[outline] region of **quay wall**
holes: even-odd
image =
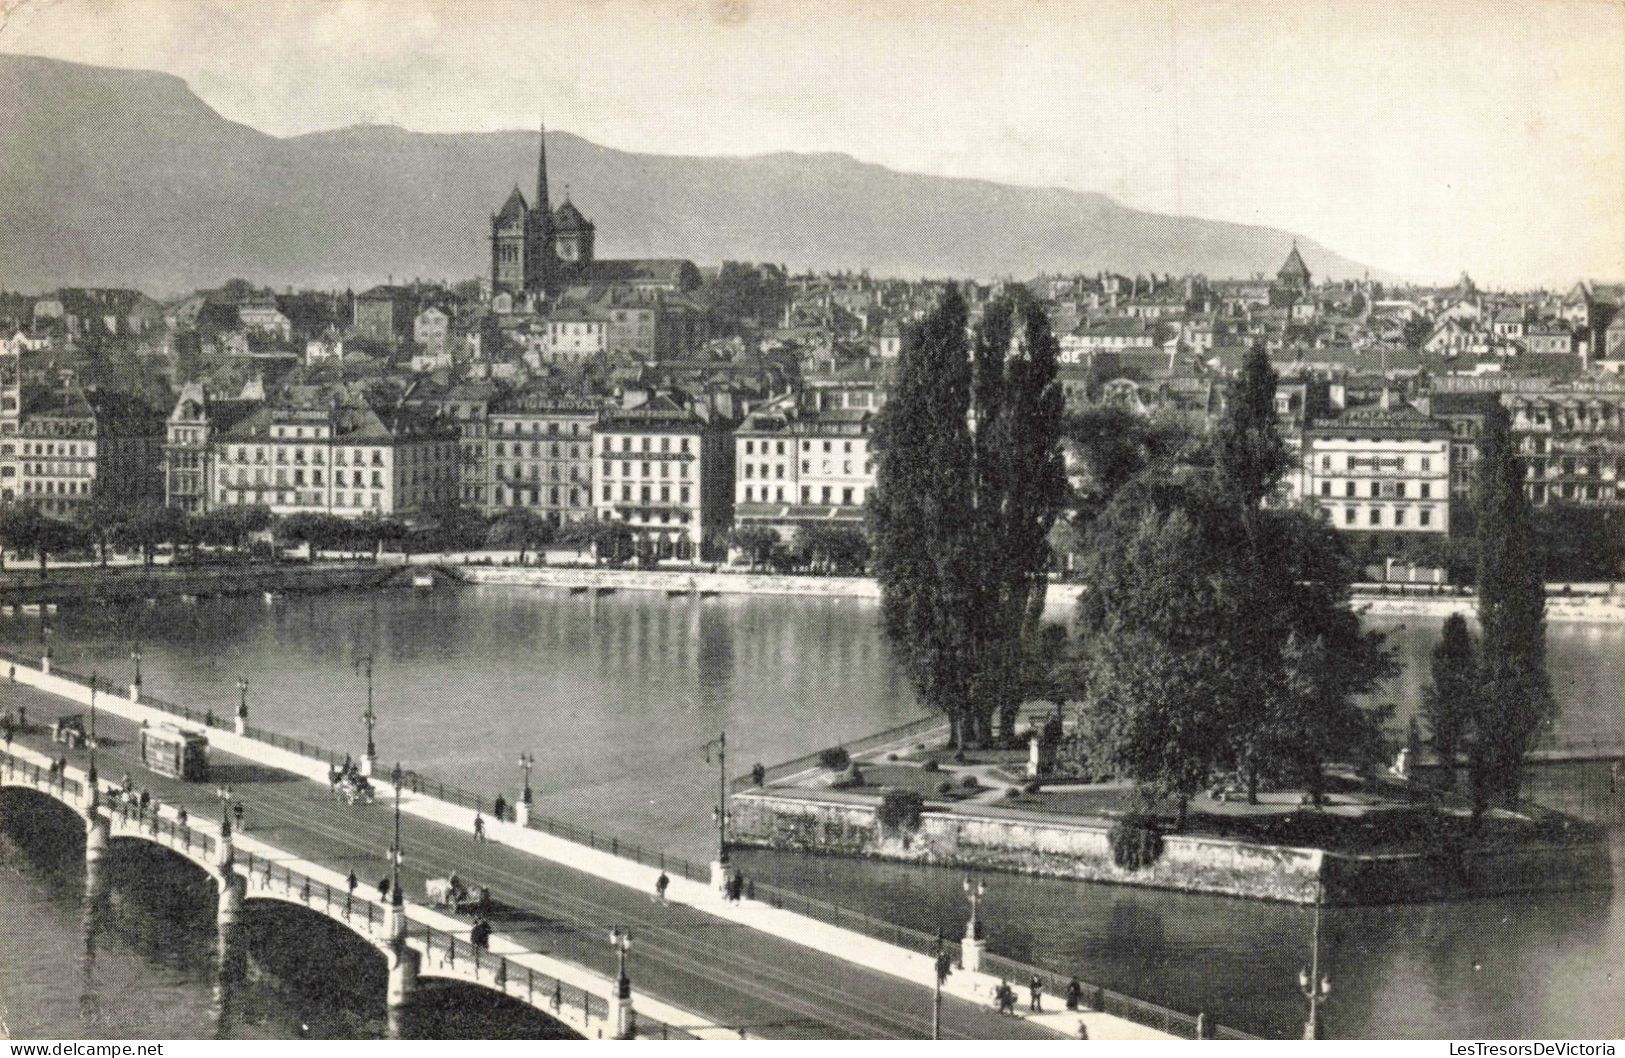
[[[609,588],[617,590],[855,598],[879,601],[880,586],[871,578],[673,570],[631,570],[585,566],[539,566],[457,565],[461,577],[472,583],[523,585],[557,588]],[[1378,594],[1358,589],[1352,599],[1356,608],[1380,616],[1446,616],[1459,611],[1472,619],[1476,611],[1476,599],[1471,595]],[[1625,592],[1613,591],[1566,596],[1549,588],[1546,617],[1549,621],[1602,622],[1625,622]],[[1084,587],[1076,583],[1050,583],[1046,596],[1046,615],[1054,620],[1070,616]],[[446,556],[414,556],[414,561],[455,562]]]
[[[214,567],[158,567],[124,566],[104,568],[84,567],[51,570],[46,578],[40,579],[36,571],[13,570],[0,575],[0,606],[27,606],[51,603],[115,602],[187,595],[226,595],[368,589],[396,581],[404,575],[401,567],[366,563],[276,563]]]
[[[1447,855],[1346,856],[1317,849],[1264,845],[1197,836],[1165,835],[1160,857],[1141,869],[1129,870],[1113,862],[1107,823],[1094,821],[1036,818],[1034,813],[979,812],[965,808],[924,811],[916,829],[888,828],[878,820],[878,798],[849,795],[806,796],[769,790],[733,794],[730,809],[730,840],[746,846],[1019,873],[1304,904],[1314,903],[1318,890],[1327,902],[1343,904],[1402,903],[1519,892],[1607,888],[1613,877],[1607,844],[1545,845]]]

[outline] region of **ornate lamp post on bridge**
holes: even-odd
[[[713,862],[711,872],[713,885],[723,892],[727,891],[729,862],[727,832],[728,816],[727,807],[726,734],[724,730],[717,739],[705,744],[706,759],[709,763],[712,746],[716,748],[719,773],[719,785],[718,804],[713,810],[713,815],[718,827],[718,859]]]
[[[519,802],[515,807],[515,820],[521,826],[528,826],[533,798],[533,794],[530,782],[530,773],[535,764],[534,756],[528,752],[520,752],[518,759],[518,764],[523,774],[522,794]]]
[[[239,702],[236,713],[234,729],[238,735],[246,735],[246,731],[248,715],[248,707],[246,697],[249,684],[246,678],[239,678],[238,682],[239,696]]]
[[[391,772],[390,777],[394,787],[394,842],[392,850],[392,905],[399,914],[404,902],[401,886],[400,872],[403,856],[401,841],[401,793],[404,777],[401,765],[397,762]]]
[[[134,664],[134,673],[133,680],[130,686],[129,697],[132,704],[140,701],[142,685],[142,676],[141,669],[142,653],[138,645],[132,649],[130,657]]]
[[[373,671],[373,655],[369,654],[358,660],[364,667],[367,700],[366,709],[362,718],[365,724],[367,737],[366,748],[361,764],[361,771],[364,776],[371,777],[375,770],[377,754],[374,736],[376,717],[374,710]]]
[[[1298,977],[1299,990],[1308,1001],[1308,1013],[1303,1032],[1303,1040],[1315,1040],[1323,1037],[1320,1019],[1320,1006],[1329,996],[1331,989],[1329,975],[1322,975],[1319,966],[1319,938],[1322,902],[1322,886],[1318,879],[1313,925],[1311,966],[1300,970]]]
[[[99,786],[96,762],[96,710],[97,676],[93,671],[89,683],[89,710],[90,726],[88,738],[89,756],[87,775],[90,809],[94,813],[99,804]]]
[[[962,887],[970,902],[970,916],[962,946],[962,966],[968,972],[977,972],[986,946],[986,941],[979,917],[979,901],[985,894],[985,884],[979,880],[974,881],[966,874],[962,883]]]
[[[626,966],[627,954],[631,944],[630,932],[622,930],[618,925],[612,928],[609,938],[611,945],[616,951],[618,960],[616,1004],[615,1039],[632,1039],[635,1035],[635,1018],[632,1007],[631,985]]]

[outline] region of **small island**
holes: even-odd
[[[904,344],[896,390],[880,419],[870,528],[885,631],[918,696],[940,718],[770,770],[759,766],[732,798],[731,840],[744,844],[984,868],[1298,902],[1383,903],[1612,885],[1609,846],[1598,828],[1524,799],[1525,772],[1557,719],[1545,666],[1544,562],[1506,409],[1491,409],[1480,432],[1470,510],[1477,564],[1477,635],[1458,611],[1447,615],[1417,716],[1399,731],[1382,696],[1399,667],[1380,633],[1363,628],[1351,594],[1358,563],[1324,509],[1294,497],[1284,483],[1301,464],[1377,477],[1386,471],[1358,451],[1366,418],[1350,417],[1339,438],[1354,454],[1321,453],[1278,407],[1278,377],[1262,347],[1250,353],[1210,430],[1135,418],[1105,405],[1067,424],[1054,388],[1057,349],[1042,312],[1019,297],[970,325],[964,303],[950,293]],[[1049,542],[1063,508],[1073,511],[1065,530],[1081,543],[1083,591],[1069,625],[1043,622]],[[1081,441],[1088,473],[1070,481],[1054,451],[1062,429]],[[1383,402],[1367,418],[1410,413]]]

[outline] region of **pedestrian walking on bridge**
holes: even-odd
[[[1039,976],[1035,974],[1031,979],[1029,987],[1030,993],[1030,1010],[1034,1012],[1042,1012],[1041,999],[1043,988],[1042,982]]]
[[[663,870],[655,882],[655,898],[659,903],[663,905],[667,903],[666,893],[670,883],[669,877]]]
[[[493,814],[495,819],[500,822],[504,820],[507,804],[505,799],[501,794],[497,794],[493,803]]]
[[[380,902],[387,902],[390,890],[390,880],[386,875],[378,884]]]
[[[477,842],[482,842],[486,840],[485,829],[485,824],[482,815],[477,812],[473,824],[473,831],[474,837]]]

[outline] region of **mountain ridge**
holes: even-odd
[[[488,272],[489,217],[512,188],[534,181],[536,131],[420,133],[376,122],[279,138],[223,116],[174,75],[0,53],[0,96],[21,102],[0,115],[0,287],[43,289],[61,285],[126,285],[173,294],[238,276],[265,284],[359,288],[390,278],[463,278]],[[1133,210],[1102,193],[904,172],[838,152],[775,152],[737,156],[644,154],[605,147],[570,132],[547,132],[553,204],[567,196],[598,225],[599,256],[684,257],[705,265],[727,260],[774,261],[795,268],[866,270],[875,275],[990,278],[1064,272],[1200,272],[1216,277],[1273,273],[1295,240],[1316,276],[1392,278],[1281,229]]]

